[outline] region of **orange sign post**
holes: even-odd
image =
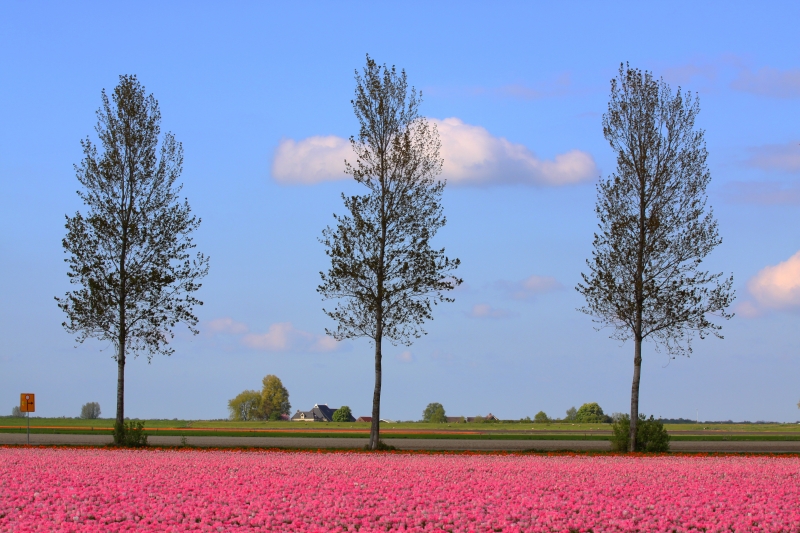
[[[20,412],[28,413],[27,416],[27,443],[30,444],[30,413],[35,411],[35,394],[31,393],[21,393],[20,398]]]

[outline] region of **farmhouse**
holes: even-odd
[[[333,414],[338,409],[331,408],[326,404],[315,404],[311,410],[307,411],[302,411],[298,410],[291,418],[291,421],[306,422],[331,422],[333,419]],[[353,422],[356,420],[351,414],[349,422]]]

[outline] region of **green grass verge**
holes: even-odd
[[[422,439],[445,440],[528,440],[603,441],[610,440],[607,435],[577,434],[541,434],[537,435],[527,434],[491,433],[483,434],[449,434],[445,433],[431,434],[399,433],[384,434],[383,439]],[[279,438],[308,438],[365,439],[369,436],[364,433],[333,433],[321,431],[305,432],[296,431],[288,432],[246,432],[208,431],[152,430],[147,432],[147,436],[208,437],[236,437],[249,438],[256,437]],[[800,435],[671,435],[671,441],[800,441]],[[99,435],[111,436],[111,432],[106,430],[89,431],[78,429],[50,429],[31,427],[30,434],[54,434]],[[0,433],[12,433],[25,434],[27,429],[3,428]]]

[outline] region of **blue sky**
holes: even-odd
[[[792,421],[800,419],[800,358],[797,325],[800,314],[800,43],[796,27],[800,6],[797,2],[653,3],[414,3],[386,6],[365,3],[282,5],[266,3],[136,3],[0,3],[0,214],[0,412],[12,410],[21,392],[37,392],[37,415],[77,416],[83,403],[98,400],[106,417],[115,412],[116,369],[110,346],[91,341],[79,346],[60,326],[64,318],[52,298],[69,290],[61,245],[65,214],[81,209],[73,167],[81,159],[80,139],[93,134],[101,88],[111,92],[121,74],[134,74],[161,103],[162,129],[172,131],[185,149],[184,192],[202,223],[195,242],[211,259],[211,270],[200,293],[201,335],[194,337],[178,327],[172,357],[139,358],[127,364],[126,415],[142,418],[223,418],[227,400],[276,373],[288,388],[293,409],[309,409],[314,403],[349,404],[356,416],[369,414],[373,387],[371,346],[365,339],[333,345],[322,337],[329,323],[315,289],[327,261],[317,237],[342,209],[340,194],[359,191],[330,162],[342,160],[342,140],[357,132],[351,105],[354,70],[363,68],[366,55],[407,71],[410,83],[423,92],[422,113],[440,126],[449,183],[443,199],[448,223],[436,238],[450,255],[461,258],[464,283],[453,304],[439,307],[426,335],[409,348],[385,346],[382,414],[393,419],[418,419],[428,402],[441,402],[449,415],[495,414],[502,418],[532,417],[539,410],[561,417],[567,408],[595,400],[608,412],[629,410],[633,346],[613,341],[575,309],[583,304],[574,289],[591,251],[596,179],[614,171],[614,159],[600,127],[611,79],[624,61],[700,95],[699,127],[705,129],[712,180],[708,193],[724,241],[707,260],[708,269],[734,274],[737,316],[723,325],[725,338],[696,341],[692,357],[672,360],[645,344],[640,411],[662,417]]]

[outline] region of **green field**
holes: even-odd
[[[540,424],[515,422],[430,424],[431,423],[381,423],[384,438],[408,439],[413,438],[435,439],[496,440],[607,440],[611,433],[611,424],[580,424],[562,423]],[[221,420],[143,420],[148,435],[181,436],[299,437],[332,438],[365,438],[369,433],[370,423],[322,423],[278,422],[236,422]],[[666,424],[673,440],[693,440],[716,441],[734,440],[767,441],[800,440],[800,424]],[[114,423],[114,419],[43,418],[32,417],[30,421],[30,433],[67,434],[110,434]],[[27,431],[27,418],[1,417],[0,433],[23,433]]]

